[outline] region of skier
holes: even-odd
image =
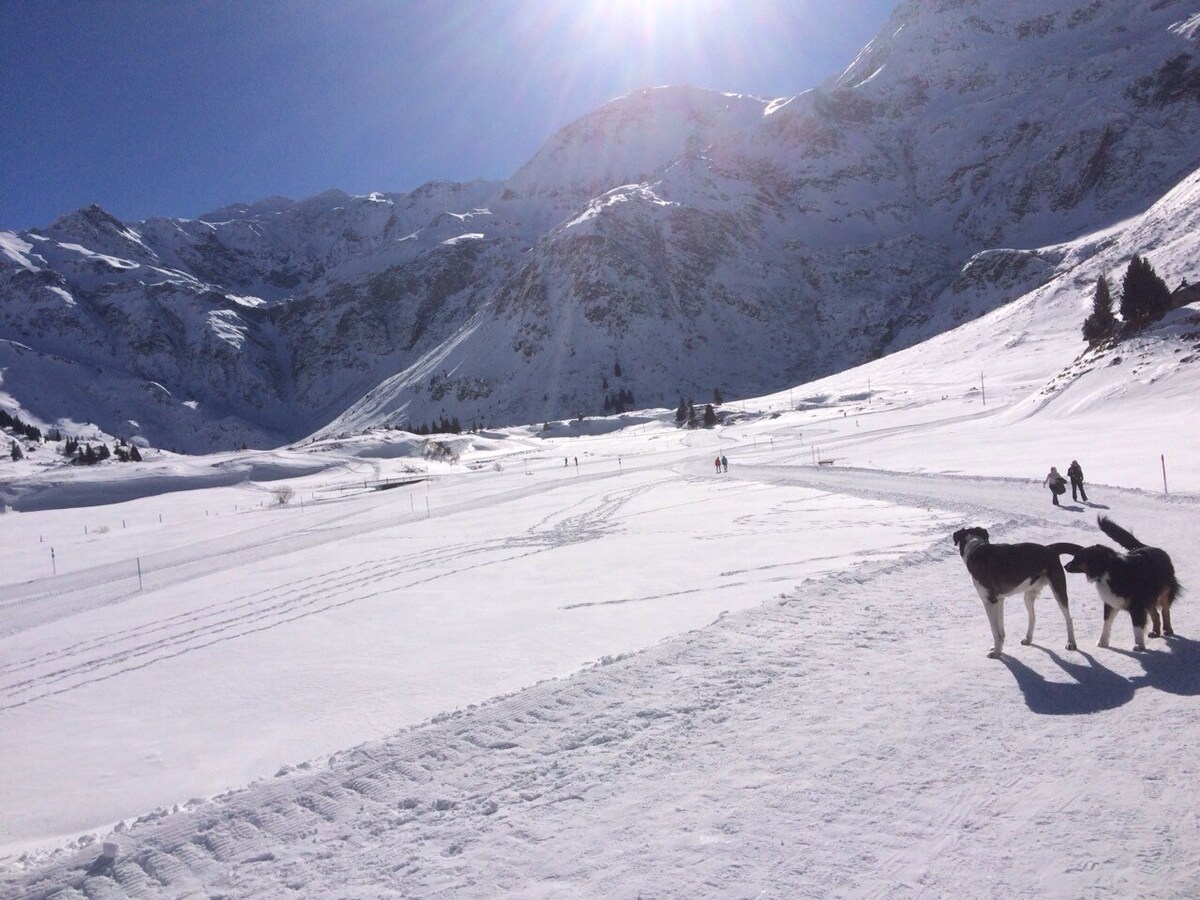
[[[1065,493],[1067,481],[1057,470],[1053,465],[1043,482],[1044,485],[1049,487],[1052,493],[1052,503],[1056,506],[1060,506],[1058,498],[1061,494]]]
[[[728,472],[728,461],[726,456],[723,453],[720,458],[721,465],[724,472]]]
[[[717,474],[721,473],[721,457],[718,455],[715,459],[714,464],[715,462],[715,470]]]
[[[1081,467],[1077,460],[1073,460],[1067,470],[1067,475],[1070,480],[1073,501],[1077,499],[1077,495],[1083,502],[1087,502],[1088,498],[1084,489],[1084,478]]]

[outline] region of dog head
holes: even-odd
[[[988,543],[989,539],[989,534],[987,530],[981,527],[975,526],[957,530],[951,537],[958,548],[960,555],[964,555],[968,543],[973,540]]]
[[[1084,574],[1088,580],[1094,582],[1099,580],[1110,571],[1111,562],[1119,557],[1118,553],[1111,548],[1097,544],[1089,547],[1081,548],[1077,551],[1072,559],[1063,566],[1066,572],[1074,574]]]

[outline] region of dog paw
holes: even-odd
[[[1032,644],[1032,640],[1030,639],[1023,639],[1019,642],[1023,645],[1028,646]]]
[[[1132,648],[1134,652],[1145,652],[1147,648],[1143,645],[1136,645]]]
[[[1109,643],[1104,641],[1099,641],[1097,644],[1098,647],[1107,649],[1109,647]]]
[[[1069,650],[1074,651],[1078,649],[1076,644],[1072,642],[1066,645],[1066,649]]]
[[[1002,654],[1000,650],[994,649],[988,651],[987,656],[993,659],[999,658]]]
[[[1152,632],[1147,635],[1148,638],[1161,638],[1162,634],[1158,632]]]
[[[1169,629],[1164,629],[1164,633],[1166,636],[1173,637],[1175,636],[1175,632],[1171,629],[1167,628]]]

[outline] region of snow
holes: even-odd
[[[29,258],[29,254],[33,249],[33,245],[23,239],[15,233],[10,231],[0,231],[0,251],[14,263],[31,272],[39,272],[40,268],[34,265]]]
[[[59,245],[64,249],[74,252],[85,258],[99,260],[114,269],[122,270],[139,268],[139,264],[132,261],[92,251],[82,245],[64,242]]]
[[[1178,361],[1200,310],[1176,311],[1152,334],[1116,349],[1124,363],[1069,362],[1061,339],[1076,303],[1049,291],[873,364],[772,396],[727,402],[714,430],[676,429],[672,410],[520,428],[448,440],[457,462],[427,460],[421,439],[387,430],[271,451],[188,458],[159,454],[142,465],[54,468],[42,449],[15,465],[0,526],[0,795],[5,796],[0,892],[247,895],[664,896],[1188,896],[1200,889],[1194,795],[1200,650],[1187,597],[1175,612],[1178,636],[1134,655],[1128,617],[1117,621],[1111,650],[1096,650],[1101,603],[1084,579],[1069,580],[1080,652],[1066,652],[1062,619],[1043,596],[1033,647],[1010,642],[1001,661],[987,660],[991,632],[949,534],[966,523],[987,526],[996,540],[1098,542],[1097,511],[1171,552],[1184,585],[1199,584],[1200,438],[1194,426],[1197,368]],[[1091,501],[1054,508],[1040,482],[1046,468],[1081,461]],[[975,350],[986,333],[1012,336],[984,358]],[[1023,606],[1009,603],[1010,634],[1023,633]],[[728,474],[712,472],[717,452],[730,458]]]
[[[61,288],[54,286],[48,286],[48,290],[61,297],[66,305],[71,306],[76,306],[77,304],[75,300],[69,292]]]
[[[465,233],[443,240],[441,243],[446,246],[453,246],[464,242],[482,240],[486,237],[484,233],[480,232],[472,232],[470,233]]]

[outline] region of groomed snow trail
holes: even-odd
[[[947,534],[904,558],[808,582],[754,608],[644,651],[459,712],[177,813],[141,822],[120,837],[123,852],[109,865],[91,847],[0,878],[0,893],[24,897],[280,896],[294,891],[307,896],[1006,897],[1200,896],[1200,833],[1191,787],[1197,774],[1195,697],[1200,693],[1200,642],[1186,636],[1154,643],[1149,653],[1133,654],[1127,616],[1114,629],[1113,650],[1098,650],[1099,600],[1081,578],[1069,580],[1081,651],[1066,652],[1063,623],[1048,596],[1041,598],[1034,646],[1019,645],[1025,610],[1010,600],[1005,659],[986,659],[990,639],[983,612]],[[1002,540],[1097,542],[1094,513],[1103,507],[1146,540],[1170,546],[1185,584],[1200,584],[1195,560],[1200,507],[1194,498],[1168,498],[1091,486],[1093,504],[1058,510],[1029,482],[765,467],[730,469],[740,479],[797,483],[953,511]],[[1182,635],[1194,634],[1196,616],[1187,597],[1176,618]]]

